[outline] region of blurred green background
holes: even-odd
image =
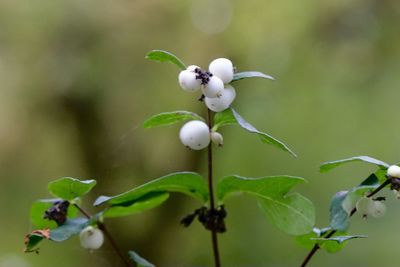
[[[22,253],[24,235],[33,229],[29,221],[29,207],[35,199],[49,197],[46,188],[49,181],[64,176],[98,180],[98,186],[90,196],[85,198],[86,208],[92,211],[91,204],[98,194],[116,194],[144,182],[174,171],[191,170],[204,173],[205,153],[188,151],[178,141],[179,126],[150,130],[142,129],[141,124],[148,117],[159,112],[186,109],[204,114],[204,107],[196,100],[197,96],[181,91],[177,82],[178,69],[172,65],[146,61],[143,56],[151,49],[163,49],[175,53],[187,63],[207,67],[209,62],[216,57],[229,57],[239,70],[258,70],[276,76],[276,82],[255,79],[238,82],[236,86],[238,96],[233,105],[242,116],[259,128],[286,142],[300,157],[295,159],[237,128],[224,128],[225,147],[215,152],[216,177],[233,174],[253,177],[280,174],[299,175],[310,181],[296,189],[316,204],[318,226],[327,226],[329,200],[335,192],[356,184],[375,169],[362,164],[353,164],[327,174],[318,174],[318,165],[322,162],[357,155],[369,155],[393,163],[400,160],[399,88],[400,50],[400,4],[394,0],[283,1],[229,0],[202,1],[118,0],[49,0],[29,1],[1,0],[0,5],[0,160],[1,181],[0,192],[1,218],[0,267],[76,266],[123,266],[107,243],[102,250],[90,253],[80,248],[77,237],[60,244],[43,242],[40,255]],[[179,219],[199,206],[196,201],[179,195],[173,197],[164,205],[143,214],[108,221],[109,227],[125,250],[132,249],[160,266],[212,266],[210,235],[197,222],[187,229],[179,226]],[[299,266],[307,250],[297,246],[294,240],[268,223],[252,198],[244,196],[228,200],[227,234],[219,236],[223,266]],[[400,215],[400,204],[390,196],[388,214],[382,219],[365,221],[357,216],[352,221],[351,234],[367,234],[369,239],[351,241],[343,251],[336,255],[319,252],[309,266],[396,266],[400,236],[397,232]]]

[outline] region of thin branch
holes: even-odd
[[[113,248],[117,254],[125,264],[127,267],[131,267],[132,266],[130,262],[130,261],[127,260],[121,250],[118,246],[116,242],[113,237],[108,230],[105,224],[99,221],[97,223],[100,230],[104,231],[103,232],[110,242]],[[78,205],[75,203],[73,204],[86,218],[90,219],[92,216]]]
[[[212,212],[215,211],[215,204],[213,186],[213,166],[212,147],[212,143],[210,143],[208,147],[208,184],[210,203],[210,208]],[[215,225],[213,225],[212,228],[211,232],[212,240],[212,244],[214,257],[215,267],[221,267],[220,260],[218,244],[218,240],[217,231]],[[211,110],[207,109],[207,119],[208,125],[210,129],[213,127],[212,112]],[[213,222],[214,224],[214,219]]]
[[[315,244],[308,254],[307,255],[303,262],[302,261],[301,267],[306,267],[309,262],[314,255],[321,247],[319,244]],[[369,198],[375,195],[389,184],[391,183],[391,179],[388,179],[380,185],[380,186],[369,193],[366,197]],[[322,237],[327,238],[329,238],[333,236],[337,231],[335,230],[331,230],[324,236]],[[353,208],[350,213],[349,217],[352,217],[357,211],[357,209],[355,208]]]

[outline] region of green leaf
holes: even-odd
[[[355,156],[357,157],[353,157],[345,159],[334,161],[323,163],[320,167],[320,172],[327,172],[337,167],[347,163],[354,162],[364,162],[373,164],[378,166],[383,169],[387,169],[390,165],[382,161],[372,158],[368,156]]]
[[[129,258],[135,263],[136,263],[137,267],[155,267],[155,265],[151,263],[137,254],[136,252],[132,251],[128,251]]]
[[[67,219],[67,220],[64,224],[57,228],[50,230],[50,240],[58,242],[61,242],[66,240],[75,235],[79,234],[85,227],[89,225],[89,220],[86,218],[78,218],[74,219]]]
[[[61,199],[41,199],[34,202],[31,207],[30,214],[30,219],[32,224],[37,228],[43,229],[44,228],[50,228],[52,229],[57,227],[57,223],[54,221],[42,218],[47,210],[52,207],[55,202],[61,201]],[[69,218],[73,218],[77,216],[78,212],[77,208],[75,206],[71,205],[68,208],[68,212],[67,217]]]
[[[223,178],[218,184],[217,189],[217,197],[221,202],[229,195],[236,193],[247,193],[258,197],[259,203],[265,214],[269,220],[282,230],[290,234],[297,235],[303,234],[309,232],[314,225],[315,219],[315,209],[311,201],[297,193],[288,194],[291,189],[297,184],[305,181],[303,178],[290,176],[276,176],[256,178],[248,178],[234,175]]]
[[[245,71],[247,72],[243,72],[235,73],[232,82],[233,82],[247,78],[262,78],[271,80],[275,80],[276,79],[271,76],[260,72],[254,71]]]
[[[330,212],[330,227],[335,230],[342,231],[346,231],[350,224],[349,215],[343,207],[342,204],[344,200],[347,196],[348,195],[348,191],[340,191],[335,194],[331,201]]]
[[[73,178],[68,177],[64,177],[57,180],[53,181],[48,184],[48,189],[51,194],[62,199],[71,201],[88,193],[96,184],[96,180],[80,180]]]
[[[180,68],[182,70],[186,70],[187,68],[186,66],[178,57],[171,53],[166,51],[160,50],[153,50],[149,52],[148,52],[145,58],[151,60],[162,62],[169,62],[174,64]]]
[[[316,242],[314,239],[320,236],[319,229],[317,228],[312,228],[314,229],[310,232],[302,235],[296,236],[295,240],[300,246],[305,248],[308,249],[312,249]]]
[[[131,204],[128,202],[121,205],[112,206],[106,209],[103,213],[103,217],[107,218],[120,217],[140,213],[146,210],[151,209],[161,204],[169,198],[169,193],[150,193],[141,198],[135,201]]]
[[[226,110],[219,115],[215,114],[215,122],[214,126],[212,130],[216,131],[219,127],[233,124],[237,124],[244,129],[249,132],[258,135],[263,143],[270,144],[284,151],[288,152],[295,157],[297,157],[295,153],[286,145],[282,142],[276,139],[270,135],[266,133],[262,132],[258,130],[252,125],[246,121],[232,108]]]
[[[147,183],[132,189],[124,193],[114,196],[101,196],[95,201],[94,205],[97,206],[106,203],[113,205],[123,204],[128,202],[132,204],[147,194],[155,192],[178,192],[183,193],[204,202],[208,201],[208,189],[205,181],[199,174],[192,172],[177,172],[179,173],[174,173],[158,178]]]
[[[212,130],[215,131],[217,131],[220,127],[228,125],[232,125],[236,124],[237,126],[237,122],[233,114],[232,109],[227,109],[223,111],[215,113],[214,118],[214,125]]]
[[[363,235],[350,235],[342,236],[338,235],[340,236],[335,236],[328,238],[322,238],[324,237],[316,238],[311,238],[313,239],[321,245],[321,248],[325,249],[326,251],[330,253],[334,253],[340,251],[344,246],[347,240],[362,238],[367,238],[367,236]]]
[[[167,112],[158,114],[151,117],[144,122],[144,128],[151,128],[161,126],[165,126],[188,120],[200,120],[204,121],[204,119],[200,116],[195,113],[187,111],[175,111],[171,112]]]

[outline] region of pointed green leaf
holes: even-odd
[[[322,238],[324,237],[318,238],[314,238],[315,240],[322,241],[322,243],[329,241],[333,241],[339,244],[345,243],[343,242],[353,239],[362,238],[366,238],[369,236],[363,235],[349,235],[347,236],[336,236],[328,238]]]
[[[320,167],[320,172],[326,172],[337,167],[347,163],[354,162],[364,162],[376,165],[381,168],[383,169],[387,169],[390,165],[382,161],[372,158],[368,156],[355,156],[357,157],[353,157],[345,159],[334,161],[323,163]]]
[[[344,200],[347,196],[348,195],[348,191],[340,191],[335,194],[331,201],[330,212],[330,227],[335,230],[342,231],[346,231],[350,224],[349,215],[343,207],[342,204]]]
[[[280,229],[290,234],[297,235],[303,234],[309,232],[314,225],[315,219],[315,209],[311,201],[297,193],[292,193],[288,194],[291,189],[298,183],[304,182],[304,178],[288,176],[277,176],[257,178],[249,178],[237,176],[229,176],[224,178],[218,183],[217,190],[218,200],[223,201],[229,195],[236,193],[247,193],[258,197],[260,205],[269,220],[270,220]]]
[[[112,206],[106,209],[103,213],[103,217],[106,218],[120,217],[140,213],[146,210],[151,209],[161,204],[166,201],[169,197],[169,193],[150,193],[141,198],[135,201],[131,204],[128,202],[121,205]]]
[[[176,65],[177,66],[182,70],[186,70],[187,68],[185,64],[179,58],[173,54],[169,52],[161,50],[153,50],[149,52],[148,52],[146,56],[146,59],[162,62],[169,62]]]
[[[178,192],[183,193],[204,202],[208,201],[208,189],[205,181],[199,174],[192,172],[177,172],[179,173],[174,173],[158,178],[119,195],[113,196],[100,196],[94,203],[95,206],[106,203],[112,205],[117,205],[129,202],[132,204],[147,194],[157,192]]]
[[[85,227],[89,225],[89,220],[86,218],[78,218],[74,219],[67,219],[67,221],[62,225],[61,226],[54,229],[50,230],[50,240],[58,242],[62,242],[68,239],[74,235],[76,235],[80,233]]]
[[[216,131],[219,127],[233,124],[237,124],[247,131],[254,134],[258,135],[263,143],[270,144],[284,151],[288,152],[295,157],[297,157],[296,155],[287,145],[268,134],[258,130],[252,125],[246,121],[232,108],[222,111],[222,114],[217,113],[215,116],[215,121],[214,126],[212,130]]]
[[[135,263],[136,263],[137,267],[155,267],[155,265],[151,263],[137,254],[137,253],[133,251],[129,251],[128,254],[130,259]]]
[[[204,121],[204,119],[200,116],[195,113],[187,111],[175,111],[171,112],[167,112],[158,114],[153,116],[146,120],[143,124],[144,128],[151,128],[161,126],[165,126],[169,125],[188,120],[200,120]]]
[[[348,240],[362,238],[367,238],[367,236],[363,235],[343,235],[345,236],[339,235],[334,235],[333,237],[327,238],[319,237],[321,238],[314,238],[314,240],[320,244],[321,248],[325,249],[327,252],[331,253],[335,253],[343,249]],[[341,234],[343,233],[338,233]]]
[[[243,72],[235,73],[232,82],[233,82],[247,78],[262,78],[272,80],[276,80],[271,76],[260,72],[254,71],[245,71],[247,72]]]
[[[65,200],[73,200],[86,194],[96,185],[96,180],[81,180],[73,178],[68,177],[64,177],[57,180],[53,181],[48,184],[48,188],[49,192],[55,196]]]
[[[45,213],[48,209],[52,207],[55,202],[61,201],[61,199],[41,199],[34,202],[31,207],[30,214],[30,219],[32,224],[37,228],[43,229],[44,228],[48,228],[52,229],[57,227],[57,223],[54,221],[46,219],[43,217]],[[67,218],[73,218],[77,216],[78,212],[77,208],[75,206],[71,205],[68,208]]]

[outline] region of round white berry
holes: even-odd
[[[388,168],[387,173],[390,177],[396,178],[400,178],[400,167],[395,165],[393,165]]]
[[[374,203],[370,211],[370,215],[375,218],[379,218],[383,216],[386,212],[386,205],[381,201],[373,201]]]
[[[206,97],[211,98],[219,97],[224,89],[224,85],[221,79],[214,75],[210,77],[208,82],[203,88],[203,93]]]
[[[194,120],[187,122],[181,129],[179,135],[181,142],[186,146],[194,150],[200,150],[208,146],[210,142],[210,133],[208,125],[202,121],[198,120]]]
[[[376,218],[382,217],[385,213],[386,212],[386,208],[385,204],[381,201],[374,200],[370,198],[364,197],[357,202],[356,207],[357,211],[365,218],[369,216]]]
[[[211,110],[215,112],[220,112],[230,107],[236,96],[236,92],[234,88],[232,86],[228,85],[227,85],[225,89],[224,89],[219,97],[215,98],[211,98],[205,97],[205,103],[207,107]]]
[[[196,78],[196,73],[193,71],[188,70],[184,70],[180,72],[179,77],[179,83],[182,89],[186,91],[193,92],[194,92],[200,89],[201,85],[201,80],[197,79]]]
[[[221,147],[223,146],[223,137],[220,133],[216,132],[211,132],[210,137],[211,137],[211,141],[215,144]]]
[[[233,66],[232,62],[228,59],[224,58],[219,58],[212,61],[209,66],[209,70],[212,74],[217,76],[218,77],[222,80],[224,84],[226,84],[232,81],[234,74]]]
[[[88,226],[82,230],[79,235],[80,239],[81,246],[84,248],[89,249],[99,249],[102,245],[104,241],[104,237],[102,231],[99,229],[92,226]]]
[[[373,207],[374,206],[373,201],[372,199],[366,197],[362,197],[364,198],[359,199],[356,204],[356,209],[363,217],[367,217],[370,213],[370,211]]]

